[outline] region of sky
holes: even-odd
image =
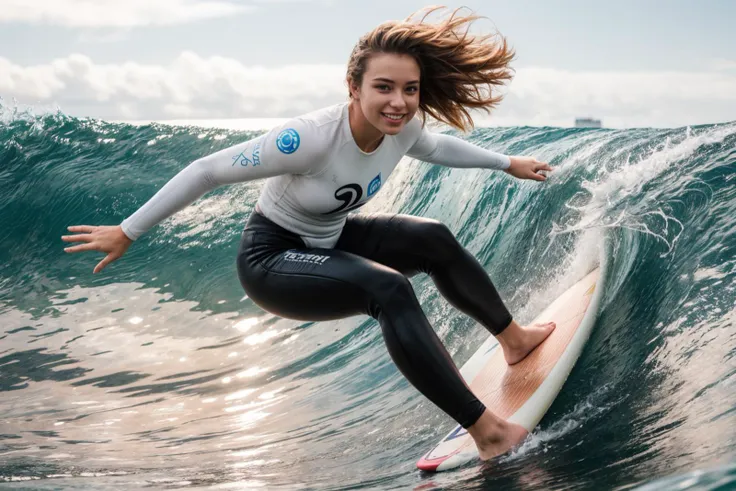
[[[58,108],[69,115],[110,120],[197,120],[257,118],[286,118],[346,100],[345,67],[356,39],[385,20],[400,20],[433,2],[401,0],[0,0],[0,97],[6,107],[16,105],[40,111]],[[504,90],[505,99],[490,116],[477,116],[478,125],[573,126],[575,117],[599,117],[606,127],[675,127],[736,121],[736,31],[731,24],[736,17],[736,1],[624,0],[613,2],[568,0],[538,1],[468,0],[442,3],[451,8],[465,6],[486,18],[475,23],[473,33],[499,32],[516,51],[514,78]]]

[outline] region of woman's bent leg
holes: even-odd
[[[352,252],[393,268],[408,276],[421,272],[431,276],[440,292],[451,304],[483,325],[494,335],[500,334],[513,320],[486,272],[480,264],[458,241],[445,225],[435,220],[407,215],[378,214],[374,215],[356,215],[350,216],[336,248]]]
[[[362,314],[370,315],[378,320],[390,355],[401,372],[419,391],[459,423],[466,428],[474,424],[485,410],[484,405],[473,395],[426,318],[407,278],[398,271],[360,256],[336,249],[283,248],[284,242],[275,236],[246,229],[238,258],[238,271],[241,282],[248,296],[266,310],[283,317],[307,320],[327,320]]]

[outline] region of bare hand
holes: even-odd
[[[92,273],[97,273],[110,263],[119,258],[124,254],[133,241],[125,235],[120,226],[94,226],[83,225],[67,227],[70,232],[80,232],[74,235],[67,235],[61,237],[64,242],[85,242],[83,244],[67,247],[64,250],[69,253],[95,250],[107,253],[106,257],[99,262],[94,269]]]
[[[516,156],[512,156],[510,159],[510,167],[504,170],[509,174],[520,179],[531,179],[539,181],[545,181],[547,177],[543,174],[537,173],[540,171],[551,171],[554,169],[546,163],[540,162],[532,157]]]

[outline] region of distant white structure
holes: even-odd
[[[589,118],[575,118],[575,128],[601,128],[602,126],[601,120],[597,119]]]

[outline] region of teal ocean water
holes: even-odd
[[[71,224],[116,224],[137,209],[180,169],[198,157],[255,136],[257,132],[156,124],[134,125],[75,118],[59,113],[36,115],[3,107],[0,117],[0,487],[11,489],[422,489],[733,489],[736,485],[736,123],[667,129],[484,128],[461,137],[504,153],[533,155],[557,167],[547,183],[521,182],[497,171],[448,169],[406,159],[364,211],[415,213],[444,221],[485,267],[516,318],[527,323],[557,296],[599,263],[603,267],[604,291],[595,327],[580,359],[541,425],[518,451],[483,466],[476,464],[434,476],[417,471],[414,462],[455,424],[418,393],[393,366],[375,320],[359,316],[335,322],[305,323],[273,317],[245,298],[236,276],[234,260],[242,228],[263,183],[253,182],[218,189],[152,230],[101,274],[93,275],[97,254],[65,255],[60,237]],[[458,364],[462,364],[485,338],[486,331],[448,305],[425,276],[411,280],[427,315]]]

